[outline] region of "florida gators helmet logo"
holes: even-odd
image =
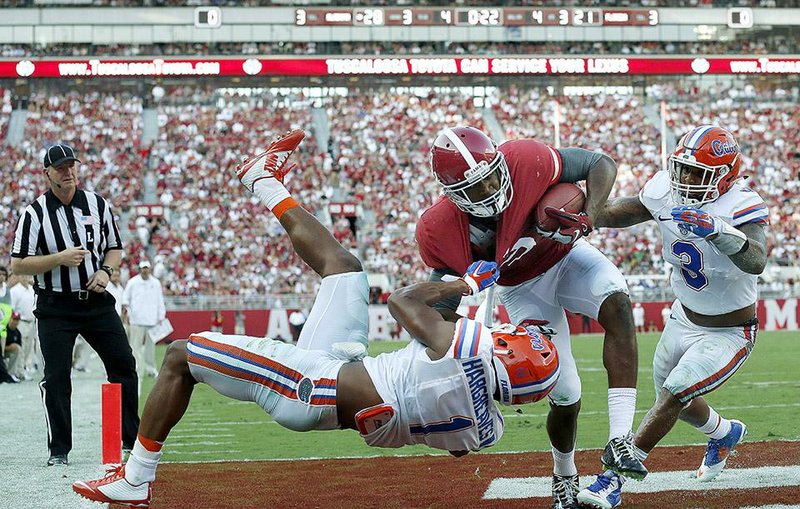
[[[494,353],[493,362],[499,383],[500,402],[505,405],[514,405],[536,402],[546,397],[556,384],[560,373],[560,366],[556,349],[548,336],[532,329],[510,324],[504,324],[492,329],[491,333],[494,341]]]
[[[742,157],[740,147],[730,132],[718,126],[710,125],[702,125],[693,129],[683,136],[669,159],[670,187],[675,204],[697,206],[712,202],[728,191],[739,176]]]

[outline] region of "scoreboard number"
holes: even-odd
[[[211,6],[212,7],[199,7],[194,10],[194,25],[198,28],[219,28],[221,25],[222,17],[220,8]]]
[[[727,25],[731,28],[751,28],[754,23],[754,18],[752,8],[729,8],[727,12],[728,16]]]

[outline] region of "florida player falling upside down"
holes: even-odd
[[[238,169],[239,180],[274,213],[289,236],[297,254],[324,279],[296,347],[269,339],[204,332],[170,345],[156,384],[147,399],[137,440],[126,466],[112,469],[104,479],[74,482],[73,490],[91,500],[148,507],[163,442],[186,411],[194,385],[203,381],[227,397],[256,402],[281,425],[297,431],[345,428],[359,431],[368,445],[382,447],[423,444],[459,455],[493,446],[503,435],[504,423],[493,398],[505,404],[533,402],[545,397],[557,379],[558,357],[544,330],[506,326],[490,330],[474,320],[444,321],[431,304],[448,297],[479,292],[495,283],[499,275],[494,262],[475,262],[460,280],[417,284],[394,292],[389,301],[390,312],[417,339],[400,351],[361,359],[366,351],[368,324],[368,282],[358,259],[340,245],[323,226],[292,199],[282,182],[287,160],[304,137],[303,131],[294,131],[274,142],[266,151]]]
[[[559,333],[552,339],[559,353],[561,375],[551,394],[547,428],[553,454],[552,509],[577,509],[578,474],[574,459],[578,415],[581,404],[581,381],[571,351],[571,340],[565,310],[596,318],[604,328],[603,361],[608,376],[609,441],[601,460],[625,472],[644,474],[646,469],[633,453],[631,431],[635,409],[637,370],[637,345],[627,284],[620,270],[582,237],[590,234],[595,215],[603,208],[618,172],[612,159],[602,154],[576,148],[557,149],[532,139],[510,140],[497,146],[486,134],[472,127],[445,128],[434,141],[430,153],[431,169],[445,194],[422,214],[415,231],[421,257],[432,270],[431,279],[436,281],[446,275],[461,275],[473,260],[488,259],[496,261],[502,274],[497,292],[514,324],[530,318],[545,319]],[[533,219],[537,206],[549,187],[561,182],[575,182],[586,180],[587,196],[583,213],[571,214],[551,207],[544,210],[562,225],[556,232],[541,231]],[[438,304],[444,316],[453,317],[460,297]]]
[[[656,173],[645,185],[638,196],[614,199],[598,217],[596,225],[625,228],[651,219],[657,222],[663,238],[663,257],[672,265],[671,286],[677,298],[656,350],[653,363],[657,400],[642,421],[634,440],[638,455],[643,460],[680,418],[709,436],[707,448],[696,476],[700,481],[712,481],[722,470],[730,453],[747,432],[743,422],[722,418],[701,396],[719,387],[734,374],[749,356],[755,343],[758,324],[756,317],[757,277],[766,265],[765,234],[768,217],[767,206],[758,194],[738,181],[742,156],[739,147],[731,133],[717,126],[703,125],[692,130],[682,138],[669,160],[669,170]],[[594,507],[613,508],[621,504],[621,488],[626,478],[609,469],[578,495],[579,501]]]

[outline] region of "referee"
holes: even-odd
[[[113,272],[117,270],[121,261],[122,245],[110,203],[97,194],[78,188],[76,163],[80,163],[70,145],[58,144],[48,148],[44,157],[44,171],[50,189],[27,206],[17,225],[12,251],[11,267],[14,274],[35,275],[35,288],[38,298],[34,313],[38,320],[38,330],[44,363],[44,378],[39,384],[45,408],[48,433],[49,465],[67,465],[72,443],[71,398],[71,366],[73,349],[77,335],[81,334],[100,357],[106,369],[108,381],[122,383],[122,440],[124,449],[133,448],[138,428],[138,383],[134,359],[119,316],[114,309],[115,300],[105,289]]]

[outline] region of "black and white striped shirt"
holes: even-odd
[[[83,247],[90,251],[80,266],[74,267],[59,266],[50,271],[35,276],[35,286],[40,289],[56,292],[74,292],[85,289],[91,276],[102,267],[106,252],[113,249],[122,249],[122,243],[110,203],[95,193],[78,189],[69,205],[65,205],[50,191],[40,196],[26,208],[17,225],[11,257],[24,258],[29,256],[53,254],[72,247]]]

